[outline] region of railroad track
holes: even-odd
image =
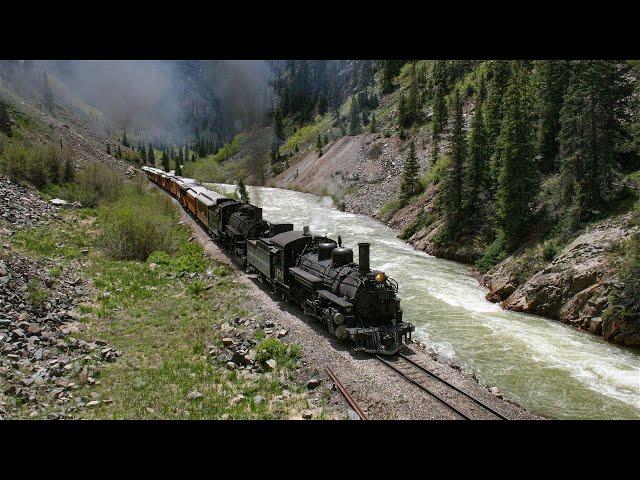
[[[400,353],[392,357],[384,357],[376,354],[376,358],[407,381],[413,384],[448,408],[464,420],[480,419],[487,419],[487,412],[495,419],[509,420],[503,415],[476,398],[472,396],[403,354]],[[455,405],[451,404],[455,401]]]
[[[329,367],[325,367],[326,372],[334,383],[347,402],[360,418],[362,420],[368,420],[365,414],[355,400],[341,382],[335,374]]]

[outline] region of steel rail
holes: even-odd
[[[399,356],[423,372],[438,380],[473,401],[477,404],[491,413],[496,416],[503,420],[510,420],[503,415],[487,405],[480,400],[472,396],[449,382],[438,375],[432,372],[423,366],[417,363],[402,353],[398,353]]]
[[[333,382],[339,390],[347,402],[360,418],[362,420],[369,420],[365,414],[351,395],[346,389],[342,383],[331,369],[327,366],[325,370]]]
[[[406,380],[419,388],[440,402],[448,408],[466,420],[471,420],[467,415],[460,411],[438,395],[430,390],[428,388],[417,381],[411,378],[404,372],[397,367],[391,362],[384,358],[379,355],[375,355],[375,357],[388,367],[393,370],[401,376]]]

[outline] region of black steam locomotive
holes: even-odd
[[[321,321],[330,333],[343,340],[353,340],[356,349],[371,353],[396,354],[415,328],[412,324],[403,322],[397,283],[381,271],[370,269],[369,243],[359,243],[359,264],[354,263],[352,249],[343,247],[339,236],[337,241],[325,236],[312,236],[306,226],[303,231],[294,231],[291,223],[273,224],[262,219],[262,209],[253,205],[237,201],[195,185],[191,180],[174,176],[153,168],[142,167],[152,181],[171,193],[207,228],[213,238],[249,272],[255,272],[260,280],[284,300],[295,303],[307,314]]]

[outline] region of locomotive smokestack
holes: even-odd
[[[370,270],[370,244],[363,242],[358,244],[359,248],[359,273],[362,275],[367,275]]]

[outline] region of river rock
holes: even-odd
[[[187,395],[187,397],[188,399],[194,401],[192,400],[197,400],[203,397],[203,394],[200,392],[196,390],[191,392]]]
[[[602,321],[602,315],[608,306],[608,299],[616,280],[616,270],[610,263],[610,250],[628,240],[639,229],[630,223],[631,215],[627,214],[603,221],[583,233],[565,247],[543,268],[519,285],[514,273],[520,269],[521,254],[512,255],[486,273],[481,281],[490,289],[487,299],[501,302],[505,309],[545,316],[604,337],[617,343],[633,342],[634,335],[640,336],[640,324],[610,325]]]
[[[307,381],[307,388],[310,389],[314,389],[321,385],[321,381],[318,378],[314,377]]]

